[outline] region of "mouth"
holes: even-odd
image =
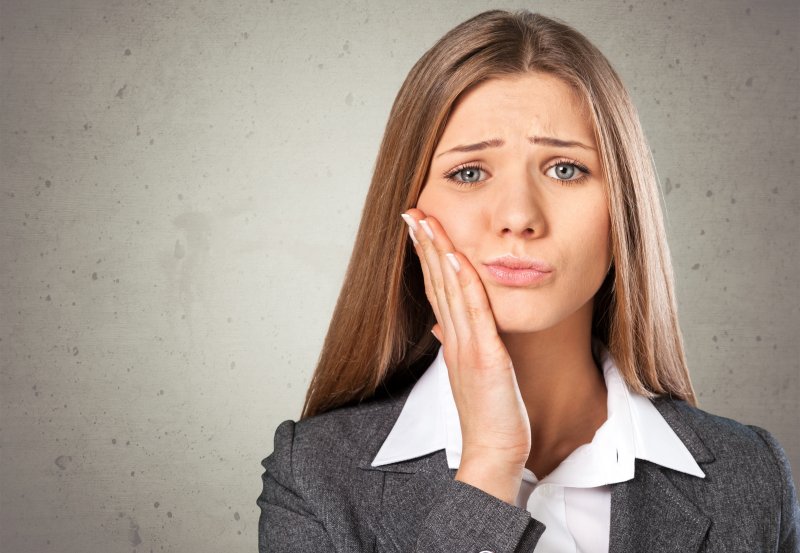
[[[510,255],[504,255],[483,264],[496,283],[506,286],[528,286],[543,282],[550,278],[555,269],[544,260],[524,257],[522,258]]]

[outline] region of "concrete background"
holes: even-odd
[[[524,7],[566,20],[596,42],[617,68],[633,94],[653,150],[663,189],[682,320],[694,382],[704,409],[772,430],[800,471],[800,436],[796,431],[800,385],[800,256],[797,232],[800,198],[797,174],[800,4],[795,1],[677,1],[405,2],[161,2],[0,0],[0,127],[2,162],[0,197],[0,409],[0,548],[4,552],[256,551],[261,459],[271,452],[274,428],[284,419],[297,418],[345,270],[373,164],[391,102],[412,63],[450,27],[484,9]]]

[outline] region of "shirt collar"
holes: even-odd
[[[648,399],[628,389],[607,347],[599,339],[592,337],[592,348],[594,356],[602,370],[608,393],[607,404],[608,418],[596,432],[591,442],[578,447],[554,470],[541,481],[569,487],[593,487],[629,480],[634,477],[634,462],[636,458],[646,460],[674,470],[700,477],[706,477],[683,443]],[[395,424],[372,462],[372,467],[408,460],[445,449],[449,469],[457,469],[460,464],[462,445],[459,417],[450,384],[441,346],[437,357],[414,385]],[[527,479],[535,479],[532,473],[526,469]]]

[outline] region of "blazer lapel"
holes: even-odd
[[[699,550],[710,525],[710,520],[676,488],[664,474],[659,466],[645,461],[636,460],[636,477],[629,481],[612,485],[609,551],[621,552],[657,551],[661,553],[693,553]]]
[[[357,465],[359,469],[383,475],[381,488],[373,491],[380,496],[380,508],[367,522],[376,537],[378,551],[389,553],[398,553],[413,550],[421,526],[430,509],[437,493],[448,481],[454,479],[457,470],[448,468],[445,449],[412,459],[375,467],[370,465],[394,425],[411,390],[411,385],[390,400],[388,409],[380,411],[378,415],[382,420],[377,421],[376,430],[360,454]]]
[[[446,484],[455,477],[456,469],[448,469],[445,449],[407,461],[376,467],[369,466],[370,459],[359,467],[365,470],[379,471],[384,473],[384,477],[380,512],[376,514],[371,524],[377,540],[379,551],[389,553],[399,553],[413,550],[421,527],[426,517],[432,508],[435,498]]]
[[[621,552],[656,551],[667,553],[695,553],[701,548],[711,523],[711,519],[686,497],[667,475],[668,469],[647,461],[637,459],[634,479],[612,485],[610,533],[610,551]],[[714,457],[690,426],[686,424],[669,399],[657,399],[653,403],[667,422],[681,439],[698,464],[714,462]],[[693,479],[697,477],[685,476]]]

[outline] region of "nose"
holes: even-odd
[[[504,237],[514,236],[525,239],[530,239],[541,236],[545,230],[545,220],[542,202],[536,186],[530,181],[528,176],[522,176],[510,182],[506,182],[495,187],[496,195],[493,207],[493,225],[498,235]]]

